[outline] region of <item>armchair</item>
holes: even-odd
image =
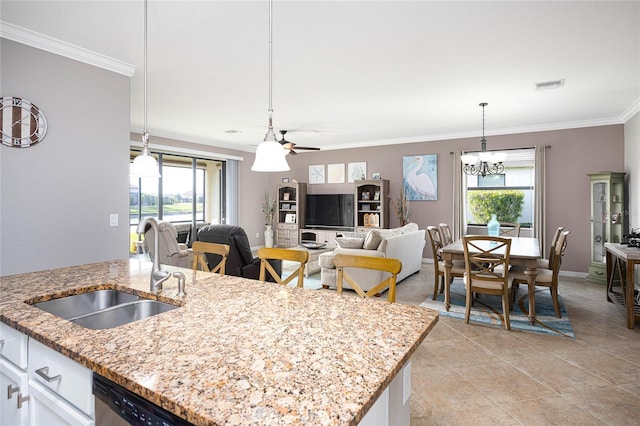
[[[197,234],[197,240],[210,243],[225,244],[229,246],[229,252],[226,263],[226,275],[243,277],[258,280],[260,275],[260,258],[253,256],[248,238],[243,228],[234,225],[212,224],[201,228]],[[278,260],[270,260],[269,262],[281,277],[282,269],[282,261]],[[211,264],[218,263],[212,254],[206,253],[207,261]],[[268,277],[268,281],[274,281],[273,277]]]
[[[176,228],[171,222],[158,222],[158,228],[159,236],[158,245],[159,263],[162,264],[186,268],[190,268],[190,252],[185,244],[178,243],[177,239],[178,235]],[[144,233],[145,237],[144,239],[147,252],[153,256],[152,249],[147,243],[147,241],[153,241],[154,235],[154,231],[151,226],[147,226]]]

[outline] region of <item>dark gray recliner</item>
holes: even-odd
[[[260,259],[253,256],[247,235],[242,227],[231,225],[216,224],[206,226],[200,229],[197,234],[197,240],[199,241],[229,245],[230,248],[226,263],[226,275],[238,276],[253,279],[259,279],[260,265]],[[210,254],[206,254],[208,265],[216,265],[221,259],[218,255]],[[282,269],[282,262],[279,260],[271,260],[270,262],[279,275],[281,275]],[[273,281],[273,279],[268,279],[268,281]]]

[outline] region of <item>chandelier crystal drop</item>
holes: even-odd
[[[483,176],[502,173],[504,170],[504,165],[503,163],[506,159],[506,153],[492,153],[486,151],[486,140],[484,132],[484,109],[489,103],[484,102],[479,104],[483,110],[481,149],[478,156],[470,154],[465,154],[460,157],[463,163],[463,172],[468,175]]]

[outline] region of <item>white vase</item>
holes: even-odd
[[[265,241],[265,247],[271,248],[273,246],[274,232],[271,225],[266,225],[266,229],[264,233]]]

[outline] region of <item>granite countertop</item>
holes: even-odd
[[[120,260],[4,277],[0,277],[0,320],[161,407],[195,424],[302,424],[329,425],[356,424],[400,370],[436,323],[437,311],[375,299],[367,300],[329,292],[285,287],[276,284],[164,266],[165,270],[185,272],[187,296],[177,297],[177,281],[174,277],[164,283],[164,290],[156,296],[149,294],[150,262]],[[105,288],[115,288],[176,304],[181,308],[112,329],[92,331],[29,305],[25,301],[43,301],[55,296]]]

